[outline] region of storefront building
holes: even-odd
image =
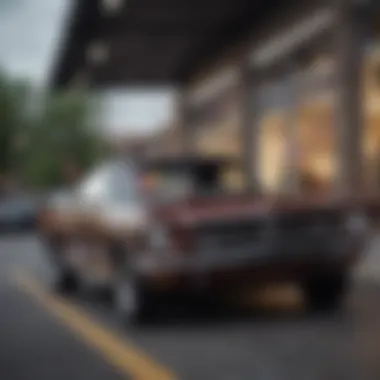
[[[315,0],[307,2],[273,2],[273,7],[259,15],[266,20],[233,40],[225,38],[227,43],[213,55],[198,54],[182,55],[182,62],[196,62],[184,71],[174,65],[173,73],[186,72],[185,76],[176,78],[179,90],[178,113],[179,117],[178,128],[181,132],[183,149],[203,155],[226,155],[241,161],[240,170],[228,174],[231,186],[262,190],[275,193],[282,192],[296,193],[310,190],[310,183],[326,191],[341,193],[366,189],[375,190],[380,183],[380,54],[376,14],[380,14],[371,1],[338,0],[328,1]],[[109,63],[107,68],[89,69],[77,58],[71,70],[59,70],[54,81],[56,86],[68,86],[81,70],[86,72],[87,81],[100,85],[133,82],[142,72],[131,66],[125,66],[125,72]],[[105,36],[105,21],[98,21],[98,33],[103,39],[112,38],[111,44],[122,37],[127,40],[132,38],[131,31],[120,26],[118,31]],[[146,72],[151,76],[140,77],[145,81],[150,78],[153,83],[162,73],[157,68],[152,70],[144,60]],[[224,10],[209,0],[209,12],[213,19]],[[224,27],[236,21],[229,13],[226,0]],[[164,63],[167,70],[171,67],[169,56]],[[252,21],[246,15],[243,21],[257,22],[252,16]],[[169,51],[176,51],[179,41]],[[158,53],[151,48],[151,56]],[[140,52],[134,47],[135,57]],[[197,41],[194,37],[192,42],[194,47]]]
[[[380,180],[377,170],[379,151],[380,125],[377,120],[378,108],[380,101],[376,77],[380,61],[375,38],[371,37],[370,21],[367,6],[349,5],[337,2],[319,3],[299,14],[292,21],[270,31],[253,48],[249,46],[243,54],[248,58],[248,71],[249,91],[244,93],[241,65],[229,62],[210,86],[214,88],[214,104],[208,107],[212,114],[205,118],[204,125],[197,128],[197,149],[204,154],[226,154],[236,157],[246,151],[244,158],[253,162],[246,165],[246,180],[268,192],[294,192],[307,191],[304,181],[312,181],[324,190],[333,192],[346,190],[356,185],[372,190]],[[243,119],[247,116],[241,110],[242,102],[249,107],[248,121]],[[242,94],[250,99],[242,100]],[[244,134],[243,128],[251,130]],[[199,95],[193,98],[200,99]]]

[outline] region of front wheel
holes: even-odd
[[[49,237],[45,239],[45,249],[48,258],[52,267],[54,275],[53,280],[53,290],[59,293],[69,295],[78,293],[80,287],[80,283],[79,278],[77,274],[72,268],[68,267],[63,258],[63,252],[64,246],[62,240],[56,237]]]
[[[342,299],[347,289],[347,276],[343,273],[336,273],[336,274],[320,276],[309,281],[303,285],[303,288],[307,304],[312,311],[334,311],[340,306]]]
[[[153,293],[140,277],[134,274],[128,274],[120,277],[117,281],[114,287],[114,304],[117,314],[124,322],[131,323],[137,323],[144,322],[151,319],[154,315],[155,312],[156,300]]]
[[[75,272],[74,271],[67,269],[60,269],[56,279],[55,281],[54,288],[57,292],[63,294],[70,295],[78,293],[79,289],[79,279]]]

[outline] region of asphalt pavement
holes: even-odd
[[[51,270],[42,253],[42,249],[36,236],[0,236],[0,377],[15,380],[49,380],[53,379],[88,380],[106,379],[167,380],[213,380],[305,380],[378,380],[380,376],[380,308],[380,274],[380,251],[376,244],[355,271],[352,288],[341,313],[327,316],[312,316],[305,314],[298,305],[257,307],[250,314],[237,312],[231,305],[224,310],[211,310],[192,304],[177,306],[163,314],[156,324],[138,327],[123,326],[108,307],[94,300],[63,299],[50,292]]]

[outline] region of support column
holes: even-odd
[[[363,189],[362,127],[363,123],[362,112],[362,100],[361,81],[363,53],[361,46],[362,28],[360,17],[359,9],[354,5],[352,0],[335,0],[336,12],[336,22],[335,26],[336,40],[336,55],[337,63],[336,67],[337,87],[337,103],[336,118],[338,145],[338,182],[337,190],[338,194],[345,194],[354,193]]]
[[[259,151],[260,125],[257,110],[257,98],[255,92],[255,78],[250,69],[248,62],[244,62],[241,68],[240,77],[240,94],[239,92],[241,103],[241,141],[242,157],[244,176],[246,180],[246,187],[248,191],[260,191],[259,170]]]
[[[299,158],[299,142],[298,113],[299,81],[297,75],[297,66],[290,61],[288,72],[287,70],[286,91],[288,99],[287,102],[287,111],[285,117],[284,136],[286,145],[285,149],[284,172],[283,182],[282,186],[285,193],[292,194],[298,193],[300,185]]]

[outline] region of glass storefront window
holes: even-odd
[[[337,146],[334,119],[336,93],[333,80],[335,68],[331,47],[326,41],[332,41],[329,30],[307,46],[301,48],[285,61],[277,63],[279,67],[265,68],[269,74],[268,80],[261,85],[260,92],[261,113],[260,124],[260,177],[264,190],[272,192],[280,192],[289,191],[306,192],[316,189],[331,190],[336,176],[336,152]],[[274,72],[276,76],[270,77],[270,72]]]
[[[259,118],[258,120],[260,134],[258,148],[259,149],[258,156],[259,163],[258,170],[259,179],[261,186],[265,192],[276,193],[281,190],[284,173],[286,157],[286,142],[287,144],[286,131],[287,121],[289,106],[289,93],[286,78],[278,77],[263,83],[258,90],[257,94]]]
[[[276,193],[280,190],[283,174],[286,144],[284,135],[285,117],[285,113],[282,111],[273,112],[268,112],[268,113],[261,118],[260,125],[259,154],[259,180],[264,191]]]
[[[332,191],[337,173],[337,139],[335,119],[336,92],[333,87],[333,78],[335,70],[334,60],[329,55],[317,56],[300,72],[298,99],[297,122],[297,126],[299,133],[299,172],[301,177],[305,177],[312,178],[315,186],[319,189],[326,191]],[[310,189],[301,187],[301,190],[307,191]]]
[[[336,90],[333,85],[336,67],[333,56],[334,46],[330,45],[333,40],[330,28],[331,23],[327,23],[322,29],[318,29],[314,35],[291,49],[285,57],[281,57],[266,65],[253,68],[260,81],[254,91],[255,96],[253,128],[258,124],[259,130],[258,152],[255,156],[258,160],[257,166],[260,185],[264,191],[274,193],[289,191],[305,192],[311,189],[310,184],[328,191],[332,189],[337,174],[337,140],[335,120],[336,104]],[[196,113],[203,116],[198,121],[197,150],[203,154],[214,155],[225,154],[231,157],[241,157],[242,151],[240,122],[242,115],[238,96],[232,97],[227,103],[219,100],[205,105],[207,113]],[[232,174],[230,178],[240,177]]]
[[[363,153],[364,179],[366,187],[370,189],[378,189],[380,184],[380,35],[374,34],[365,49],[363,67],[363,109],[364,113],[363,118],[364,119],[362,147]]]
[[[206,102],[201,102],[191,109],[195,116],[194,120],[195,136],[195,148],[197,153],[203,156],[226,157],[234,161],[240,158],[242,152],[241,141],[240,118],[240,108],[238,87],[235,85],[224,89],[223,92],[217,94]],[[244,186],[244,178],[242,169],[235,166],[234,169],[228,169],[223,175],[223,179],[227,188],[234,190],[241,190]]]

